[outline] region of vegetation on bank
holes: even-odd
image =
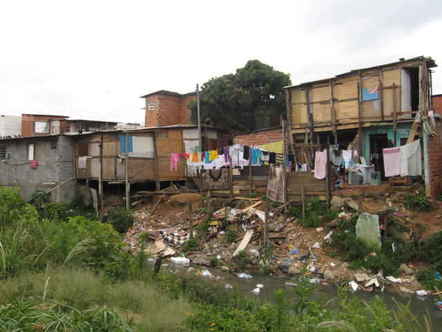
[[[405,306],[399,306],[397,311],[389,311],[379,298],[365,302],[343,291],[334,299],[312,300],[313,286],[305,280],[300,280],[298,287],[287,293],[281,290],[276,293],[274,302],[268,302],[236,293],[192,277],[178,276],[170,273],[152,274],[146,264],[144,252],[137,256],[130,255],[124,248],[120,235],[111,224],[101,222],[90,217],[66,215],[61,206],[50,205],[56,214],[49,213],[42,205],[36,207],[21,200],[17,192],[9,188],[0,188],[0,294],[0,331],[234,331],[368,331],[430,331],[430,323],[417,321]]]

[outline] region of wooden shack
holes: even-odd
[[[417,112],[427,113],[431,106],[431,68],[437,66],[431,58],[418,57],[410,59],[373,67],[354,70],[334,77],[287,87],[286,90],[288,119],[292,134],[294,135],[293,142],[311,143],[336,144],[346,139],[344,130],[358,132],[362,138],[362,128],[384,125],[392,125],[392,138],[398,144],[397,130],[401,124],[412,122]],[[362,139],[360,143],[362,149]]]
[[[136,129],[124,131],[120,130],[104,131],[83,135],[77,135],[74,149],[75,171],[77,179],[92,180],[115,183],[130,182],[128,183],[156,182],[158,188],[161,181],[181,181],[187,178],[186,162],[179,162],[177,170],[172,170],[170,164],[170,157],[172,153],[191,153],[199,143],[196,126],[188,125],[177,125],[164,127]],[[203,128],[203,146],[216,146],[217,130],[210,128]]]

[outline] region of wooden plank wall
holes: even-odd
[[[380,99],[370,101],[361,101],[361,122],[384,120],[394,120],[395,112],[400,115],[401,105],[401,67],[397,66],[392,68],[374,69],[358,72],[349,76],[332,78],[329,83],[323,81],[289,89],[287,98],[291,103],[289,108],[291,112],[290,116],[292,129],[308,128],[309,124],[308,109],[309,105],[312,113],[313,127],[330,126],[330,130],[335,126],[354,124],[354,128],[358,127],[359,114],[358,105],[359,96],[358,87],[365,88],[378,88]]]
[[[292,173],[288,176],[287,190],[288,196],[288,201],[300,201],[302,197],[302,191],[304,191],[305,198],[318,197],[321,199],[327,199],[327,185],[328,185],[326,180],[319,180],[315,178],[311,172],[298,172]]]

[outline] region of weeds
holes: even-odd
[[[298,206],[291,207],[289,213],[293,216],[297,218],[299,223],[306,227],[318,227],[322,225],[331,221],[337,217],[338,212],[328,208],[326,202],[322,201],[316,198],[307,202],[305,208],[305,217],[302,213],[302,208]]]
[[[405,200],[404,203],[405,207],[411,210],[423,212],[427,211],[431,211],[433,207],[432,207],[431,203],[426,196],[424,192],[418,192],[415,194],[409,194],[405,196]]]
[[[133,214],[131,210],[126,209],[122,207],[118,207],[110,210],[108,215],[107,218],[107,222],[113,226],[118,232],[122,233],[126,233],[133,224],[134,220]]]

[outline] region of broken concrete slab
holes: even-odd
[[[233,257],[237,256],[241,251],[245,250],[253,235],[254,231],[252,229],[248,229],[250,230],[247,230],[244,236],[239,245],[233,254]]]
[[[368,246],[373,248],[380,249],[381,247],[381,238],[379,224],[379,216],[367,213],[362,213],[359,217],[356,224],[356,236]]]

